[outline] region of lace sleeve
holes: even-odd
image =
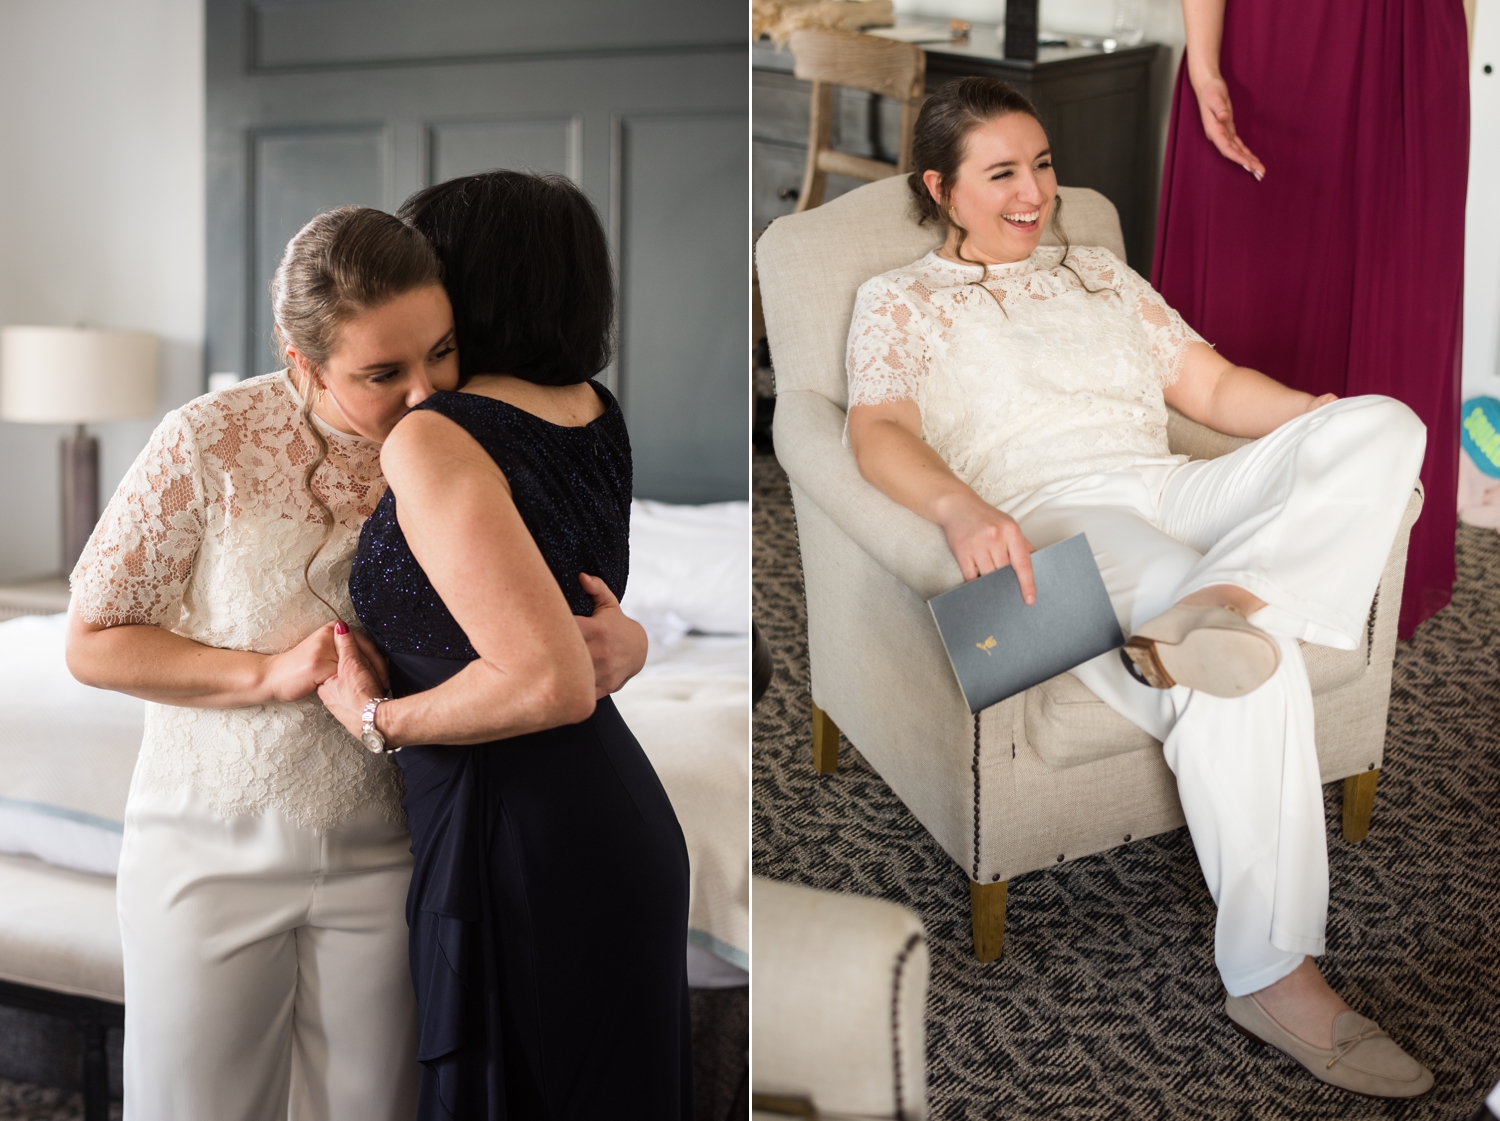
[[[1145,330],[1163,387],[1173,385],[1180,375],[1182,362],[1191,343],[1204,341],[1144,278],[1114,258],[1120,277],[1119,290],[1126,312],[1136,318]]]
[[[907,297],[887,278],[879,277],[862,285],[858,293],[850,329],[847,352],[848,402],[849,406],[878,404],[895,400],[917,400],[919,386],[927,371],[929,354],[927,341],[917,314]]]
[[[204,533],[205,517],[198,451],[194,435],[179,411],[164,418],[118,488],[90,538],[70,578],[74,607],[83,620],[108,626],[128,624],[172,625],[175,620]]]

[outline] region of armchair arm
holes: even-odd
[[[809,1099],[823,1113],[915,1120],[926,1116],[925,1006],[931,962],[921,921],[909,909],[878,899],[828,892],[757,877],[754,884],[752,1004],[753,1089],[757,1095]]]
[[[776,455],[792,483],[805,493],[860,548],[925,601],[962,583],[962,573],[947,546],[942,529],[887,497],[861,477],[853,453],[841,443],[846,413],[816,391],[795,390],[779,393],[773,423]]]

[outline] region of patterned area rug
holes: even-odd
[[[1449,1118],[1470,1121],[1500,1072],[1500,656],[1500,534],[1461,526],[1454,603],[1398,648],[1386,754],[1369,838],[1352,847],[1340,835],[1341,783],[1326,787],[1332,891],[1327,954],[1319,963],[1335,988],[1435,1071],[1436,1088],[1420,1102],[1397,1104],[1356,1097],[1317,1082],[1277,1051],[1249,1046],[1221,1013],[1222,992],[1212,960],[1213,909],[1185,828],[1011,881],[1004,956],[984,966],[971,956],[967,879],[847,741],[835,776],[811,771],[804,600],[790,493],[774,458],[757,454],[754,467],[755,617],[776,654],[776,680],[755,711],[753,832],[754,873],[820,888],[885,898],[913,908],[927,927],[933,958],[926,1034],[932,1118]]]
[[[37,1085],[0,1079],[0,1121],[83,1121],[84,1115],[82,1095]],[[110,1121],[119,1121],[121,1114],[121,1104],[115,1100],[110,1107]]]

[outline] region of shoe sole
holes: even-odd
[[[1207,627],[1193,630],[1178,644],[1161,643],[1141,636],[1133,636],[1125,643],[1124,652],[1152,688],[1167,689],[1180,684],[1220,697],[1237,698],[1254,691],[1273,675],[1279,663],[1279,652],[1274,645],[1246,631]]]

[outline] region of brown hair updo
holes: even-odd
[[[290,367],[289,346],[318,368],[323,365],[338,346],[340,328],[351,319],[416,289],[442,283],[442,267],[426,237],[391,215],[371,208],[343,206],[315,216],[289,241],[270,286],[277,351]],[[328,528],[323,541],[303,566],[306,587],[338,618],[338,612],[313,588],[307,575],[333,528],[333,512],[311,487],[312,478],[328,456],[328,443],[311,419],[319,387],[310,381],[300,386],[302,398],[301,418],[316,450],[305,470],[301,484]]]

